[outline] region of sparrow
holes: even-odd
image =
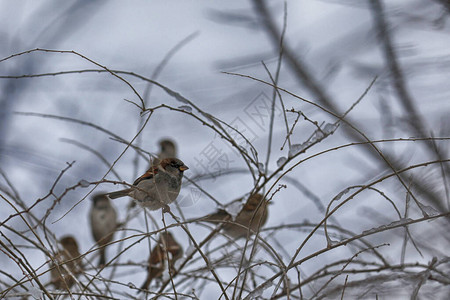
[[[82,271],[82,267],[81,258],[72,261],[72,259],[80,256],[80,254],[76,240],[71,236],[66,236],[60,239],[60,244],[64,248],[57,252],[53,260],[58,263],[57,267],[53,261],[50,266],[51,268],[50,274],[51,276],[51,282],[56,289],[62,290],[69,289],[76,282],[74,277]],[[66,261],[70,261],[66,263]]]
[[[175,201],[180,191],[183,174],[184,171],[189,169],[181,160],[174,158],[165,158],[157,165],[150,168],[141,176],[135,180],[132,187],[122,190],[106,194],[112,199],[128,196],[132,197],[140,205],[151,210],[156,210],[162,207],[164,212],[170,211],[168,205],[174,201]]]
[[[105,245],[113,240],[114,233],[118,226],[117,219],[117,215],[116,211],[112,205],[110,199],[104,194],[97,194],[92,197],[93,203],[90,210],[89,215],[92,235],[97,244],[100,248],[100,255],[99,266],[105,265],[106,261],[106,254],[105,256],[106,249]]]
[[[161,278],[164,271],[167,267],[167,264],[171,270],[173,270],[175,262],[182,256],[183,252],[182,248],[174,238],[170,232],[164,232],[160,234],[158,242],[151,251],[148,262],[147,276],[145,281],[140,289],[148,289],[151,282],[154,278]],[[170,253],[170,257],[166,256]]]
[[[252,194],[237,215],[234,221],[229,213],[222,209],[220,209],[216,212],[206,217],[203,221],[214,223],[218,223],[226,221],[222,228],[225,233],[231,237],[236,238],[247,237],[248,229],[250,226],[250,234],[257,231],[266,223],[268,215],[268,203],[261,194]],[[241,198],[233,201],[233,202],[243,200]]]
[[[159,142],[159,145],[160,149],[156,158],[154,158],[152,162],[152,166],[155,166],[159,164],[161,160],[165,159],[166,158],[177,157],[177,149],[176,145],[172,140],[168,139],[164,139]]]

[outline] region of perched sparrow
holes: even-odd
[[[206,217],[205,221],[212,223],[219,223],[223,221],[227,222],[222,227],[225,233],[234,238],[246,237],[248,232],[249,226],[251,230],[250,233],[258,231],[265,223],[267,221],[268,211],[267,203],[261,194],[252,194],[236,217],[234,221],[229,213],[222,209]],[[239,201],[243,199],[241,198],[233,201]]]
[[[133,187],[106,194],[112,199],[127,196],[129,196],[136,200],[140,205],[151,210],[155,210],[163,207],[165,212],[169,210],[168,204],[169,204],[175,201],[180,191],[183,172],[189,168],[180,160],[175,158],[165,158],[156,166],[152,167],[144,174],[133,183]]]
[[[159,164],[161,160],[168,158],[175,157],[177,157],[177,148],[175,144],[172,140],[166,139],[164,139],[159,142],[160,149],[159,153],[156,158],[154,158],[152,162],[152,166],[155,166]]]
[[[148,289],[151,282],[154,278],[161,278],[164,271],[168,264],[171,271],[173,269],[174,263],[181,257],[183,252],[182,248],[173,237],[170,232],[162,232],[158,242],[151,251],[148,263],[147,276],[145,281],[141,288],[142,289]],[[170,253],[170,257],[166,256]]]
[[[110,199],[104,194],[98,194],[93,196],[93,204],[89,212],[92,235],[97,244],[100,248],[100,257],[99,266],[105,265],[106,261],[105,253],[106,249],[105,245],[112,241],[114,233],[117,227],[117,216],[116,211],[112,205]]]
[[[78,245],[75,239],[71,236],[64,236],[60,241],[61,246],[62,244],[63,249],[56,253],[54,260],[58,263],[57,267],[52,261],[51,266],[51,283],[56,287],[54,288],[62,290],[69,289],[76,282],[74,277],[82,271],[81,259],[78,259],[71,261],[74,258],[80,256]],[[66,261],[70,262],[65,263]]]

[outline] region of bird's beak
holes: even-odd
[[[189,169],[187,166],[183,165],[179,167],[180,172],[181,171],[184,171]]]

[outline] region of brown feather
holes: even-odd
[[[148,179],[150,179],[154,177],[154,175],[158,173],[158,168],[156,167],[152,167],[149,169],[141,176],[134,181],[133,185],[136,186],[143,180]]]
[[[248,228],[255,232],[259,230],[267,221],[267,209],[268,211],[267,203],[261,194],[252,194],[249,198],[233,221],[229,213],[221,209],[210,215],[203,220],[207,222],[214,223],[226,222],[225,223],[222,228],[230,236],[235,238],[246,237],[248,232]],[[239,202],[240,199],[234,200]]]
[[[167,262],[169,260],[166,253],[170,253],[171,255],[169,266],[170,269],[173,270],[174,264],[182,255],[183,250],[180,245],[169,232],[165,232],[161,234],[158,242],[152,250],[149,258],[148,263],[147,276],[145,281],[141,287],[141,289],[148,289],[149,286],[152,280],[156,278],[161,278],[163,273],[166,268]]]
[[[82,265],[81,258],[73,260],[77,257],[81,255],[80,254],[76,240],[71,236],[65,236],[60,241],[63,249],[56,253],[54,259],[58,266],[56,266],[54,262],[51,262],[51,281],[55,288],[62,290],[70,289],[76,281],[73,276],[77,276],[78,274],[82,272]]]

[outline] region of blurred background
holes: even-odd
[[[218,234],[202,247],[212,263],[208,266],[197,252],[171,283],[152,281],[150,291],[198,299],[235,298],[335,298],[339,297],[377,299],[407,298],[444,299],[449,293],[449,214],[450,56],[450,4],[444,0],[382,1],[325,0],[321,1],[253,1],[219,3],[183,1],[148,2],[96,1],[0,1],[0,231],[0,297],[49,297],[33,276],[52,292],[48,264],[58,245],[56,241],[67,234],[76,237],[86,266],[80,285],[71,288],[93,297],[104,294],[113,299],[155,297],[155,293],[135,294],[145,278],[147,260],[154,240],[143,238],[148,231],[155,240],[165,222],[187,255],[216,227],[192,220],[206,215],[228,203],[257,191],[270,198],[268,218],[259,235],[266,243],[253,244],[254,237],[232,241]],[[131,183],[149,167],[150,154],[157,155],[161,139],[171,139],[177,144],[179,158],[189,167],[180,196],[171,209],[178,220],[159,211],[145,213],[141,207],[131,207],[129,198],[113,200],[120,222],[124,223],[107,252],[110,265],[100,271],[94,262],[98,259],[88,217],[92,193],[119,190],[121,181]],[[330,210],[342,204],[328,219],[328,233],[322,224],[329,204]],[[249,268],[252,275],[233,281],[241,269]],[[185,220],[190,236],[178,225]],[[279,262],[267,253],[278,253]],[[224,293],[218,281],[228,288]]]

